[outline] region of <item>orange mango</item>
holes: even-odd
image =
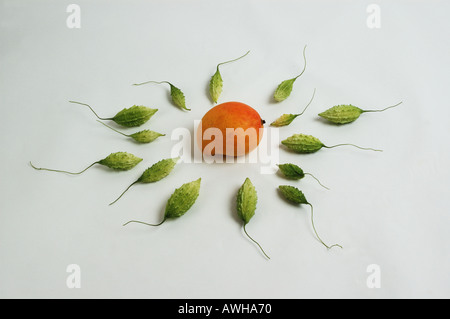
[[[239,156],[245,155],[255,149],[259,144],[262,138],[264,121],[256,110],[246,104],[239,102],[227,102],[218,105],[210,109],[203,117],[197,131],[197,142],[204,155],[214,155]]]

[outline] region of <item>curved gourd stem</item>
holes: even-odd
[[[225,64],[233,62],[238,60],[244,57],[249,54],[250,51],[248,51],[248,52],[241,56],[235,59],[228,61],[220,63],[217,66],[217,71],[219,71],[219,66]]]
[[[254,242],[260,249],[265,256],[266,258],[270,259],[270,258],[265,252],[259,243],[252,238],[247,232],[245,228],[245,224],[244,223],[243,229],[248,238]]]
[[[138,223],[143,224],[149,226],[159,226],[165,222],[166,220],[166,218],[165,218],[158,224],[150,224],[145,222],[133,220],[131,220],[124,224],[122,225],[124,226],[128,225],[130,223]]]
[[[130,135],[128,135],[115,129],[108,125],[98,120],[96,121],[102,124],[112,130],[118,133],[124,135],[122,136],[130,137]]]
[[[323,147],[328,148],[332,148],[340,146],[351,146],[364,150],[369,150],[382,152],[382,150],[370,148],[365,148],[352,144],[346,143],[342,143],[344,144],[339,144],[331,146],[322,145]]]
[[[306,44],[303,50],[304,66],[303,70],[302,71],[299,75],[294,78],[294,80],[295,80],[303,74],[306,68],[306,57],[305,53],[307,45],[306,47]]]
[[[305,173],[303,174],[308,175],[312,177],[323,187],[329,190],[329,188],[324,185],[313,175],[309,173]]]
[[[388,109],[393,108],[403,103],[401,102],[397,103],[396,105],[390,106],[380,110],[361,110],[364,112],[382,112]]]
[[[302,112],[298,114],[295,114],[295,116],[301,116],[306,110],[312,102],[314,98],[316,90],[317,89],[314,89],[313,94],[310,100]]]
[[[131,84],[135,86],[144,85],[150,83],[160,84],[165,83],[170,85],[171,86],[173,85],[169,82],[167,81],[147,81],[145,82],[133,84]]]
[[[330,246],[326,245],[319,236],[315,228],[313,214],[313,207],[310,203],[306,203],[310,206],[311,210],[311,220],[313,229],[316,235],[316,236],[321,243],[328,249],[330,249],[334,247],[340,247],[341,249],[343,248],[342,246],[338,244],[334,244]]]
[[[100,162],[95,162],[93,163],[83,170],[79,172],[70,172],[62,170],[58,170],[45,168],[39,168],[34,166],[30,160],[30,164],[34,169],[39,170],[43,170],[55,172],[68,173],[66,174],[78,175],[84,172],[91,167]]]
[[[70,101],[68,102],[73,103],[86,106],[95,114],[98,119],[103,120],[112,120],[112,118],[103,118],[99,117],[95,111],[94,111],[92,107],[87,104],[74,101]]]
[[[109,204],[109,206],[113,205],[116,202],[130,189],[133,185],[139,182],[139,180],[138,180],[134,182],[126,188],[124,192],[115,200]]]

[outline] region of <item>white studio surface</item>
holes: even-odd
[[[0,1],[0,101],[2,117],[0,132],[0,298],[446,298],[450,297],[449,217],[450,197],[450,113],[449,102],[450,3],[445,1],[205,1],[75,1],[80,9],[80,28],[68,28],[68,7],[73,1]],[[290,125],[279,130],[280,141],[296,133],[312,134],[327,144],[349,143],[383,149],[380,153],[348,147],[325,149],[310,155],[295,154],[279,148],[279,163],[296,163],[331,189],[326,191],[311,178],[291,182],[275,174],[261,174],[261,164],[233,164],[179,163],[168,177],[154,184],[136,185],[113,206],[107,205],[150,165],[169,156],[177,140],[171,140],[171,133],[179,127],[194,132],[194,124],[212,107],[207,86],[217,64],[237,57],[250,50],[248,57],[220,68],[225,86],[218,102],[239,101],[254,107],[268,123],[284,113],[297,113],[307,104],[315,87],[317,95],[308,110]],[[167,134],[149,145],[139,145],[103,127],[86,107],[68,103],[69,99],[91,104],[100,116],[110,117],[125,107],[140,104],[160,109],[149,122],[137,129],[123,129],[127,134],[145,128]],[[200,197],[188,213],[157,228],[122,224],[131,219],[160,222],[168,196],[179,186],[202,177]],[[246,228],[272,258],[268,261],[245,235],[235,212],[235,193],[248,176],[258,191],[257,212]],[[32,170],[29,160],[37,166],[77,171],[116,151],[127,151],[145,159],[134,170],[118,173],[96,166],[78,176]],[[380,109],[403,100],[403,104],[386,112],[364,114],[354,123],[343,126],[328,125],[316,115],[333,105],[350,103],[363,108]],[[294,206],[281,199],[276,187],[285,184],[299,187],[314,206],[315,224],[324,242],[341,244],[344,248],[327,249],[318,242],[311,228],[309,206]],[[270,100],[277,84],[298,74],[303,66],[302,50],[305,44],[308,65],[304,74],[296,82],[291,96],[279,105]],[[168,80],[183,90],[190,113],[172,106],[166,85],[131,86],[147,80]],[[375,2],[380,10],[380,28],[370,28],[368,7]],[[80,270],[80,288],[70,288],[67,281],[73,269]],[[370,286],[378,270],[379,287]]]

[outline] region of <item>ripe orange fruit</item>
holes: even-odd
[[[261,140],[263,133],[263,125],[265,122],[256,110],[246,104],[238,102],[227,102],[218,105],[209,110],[203,117],[197,131],[197,138],[198,144],[201,148],[204,155],[214,155],[241,156],[250,152],[256,148]]]

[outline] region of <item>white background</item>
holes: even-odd
[[[0,96],[1,114],[0,137],[0,297],[53,298],[450,298],[449,215],[450,110],[448,102],[450,35],[448,18],[450,7],[449,1],[375,1],[381,7],[381,29],[367,28],[369,1],[76,1],[81,8],[81,29],[69,29],[66,25],[68,1],[1,1],[0,6]],[[349,147],[326,149],[310,155],[292,154],[281,147],[279,163],[293,162],[315,175],[332,190],[323,189],[311,178],[291,182],[277,175],[260,175],[260,164],[178,164],[168,177],[155,184],[136,185],[114,206],[107,205],[151,164],[169,156],[175,142],[169,137],[174,129],[184,127],[194,131],[193,121],[201,118],[212,106],[207,89],[216,64],[242,55],[250,49],[251,53],[240,61],[221,67],[225,87],[219,102],[237,100],[253,106],[268,123],[284,113],[296,113],[304,107],[316,87],[316,96],[308,111],[289,126],[279,130],[280,140],[296,133],[312,134],[327,144],[350,143],[383,149],[382,154]],[[160,109],[141,129],[148,128],[168,135],[146,145],[136,144],[98,124],[93,114],[85,107],[68,103],[71,99],[91,104],[102,117],[112,116],[124,107],[140,104]],[[159,223],[167,200],[176,187],[201,177],[202,185],[198,200],[186,215],[154,229],[137,224],[121,227],[130,218]],[[257,212],[246,228],[272,258],[268,261],[243,232],[235,210],[235,195],[245,178],[249,176],[259,193]],[[115,151],[129,151],[145,160],[129,172],[113,172],[98,165],[78,176],[32,170],[29,160],[38,166],[77,171]],[[379,109],[403,101],[403,105],[382,113],[364,113],[358,121],[346,126],[328,125],[316,115],[332,105],[350,103],[363,108]],[[289,205],[276,191],[280,183],[301,188],[314,207],[316,227],[325,243],[340,243],[345,248],[328,250],[316,240],[311,228],[309,207]],[[288,100],[276,105],[270,100],[275,88],[283,80],[296,76],[303,67],[302,48],[307,44],[307,67]],[[170,80],[184,92],[190,112],[183,112],[170,103],[167,86],[150,85],[133,88],[130,84],[150,80]],[[81,289],[68,289],[66,266],[77,263],[81,269]],[[366,285],[369,264],[380,265],[382,287],[372,290]]]

